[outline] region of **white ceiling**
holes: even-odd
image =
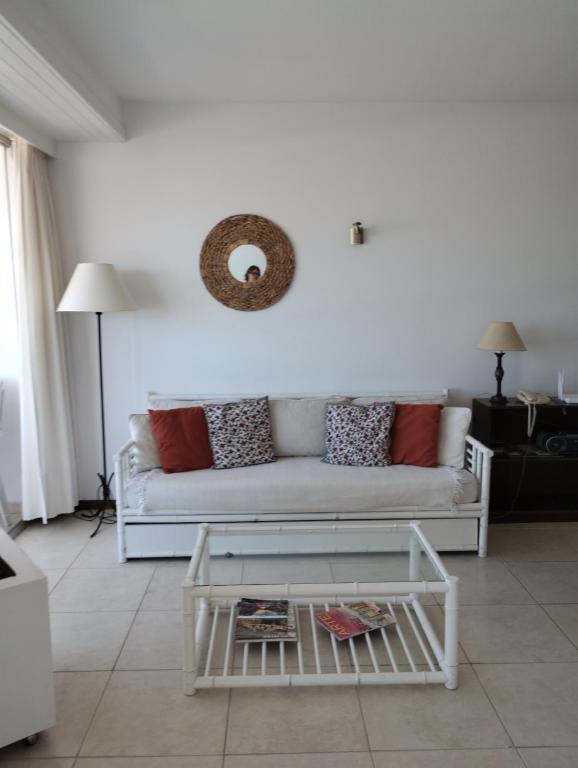
[[[294,101],[467,100],[578,100],[578,0],[35,0],[45,7],[94,72],[123,100]]]

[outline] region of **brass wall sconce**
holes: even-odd
[[[364,232],[363,227],[361,222],[354,222],[350,228],[350,245],[359,245],[364,243]]]

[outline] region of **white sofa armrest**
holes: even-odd
[[[479,483],[478,498],[479,501],[489,500],[489,486],[491,467],[491,462],[494,452],[478,440],[470,435],[466,435],[466,450],[465,463],[466,469],[475,475]]]
[[[129,463],[130,455],[130,450],[134,444],[134,440],[129,440],[124,444],[114,456],[115,474],[115,487],[116,497],[117,515],[121,512],[125,505],[126,488],[130,475],[130,467]]]
[[[491,457],[494,455],[494,451],[480,441],[468,434],[466,437],[466,443],[476,447],[479,450],[486,453]]]
[[[117,542],[119,562],[123,563],[126,562],[126,550],[124,524],[122,515],[125,506],[126,488],[130,475],[130,452],[134,445],[134,441],[129,439],[114,456],[115,474],[116,505],[117,521]]]
[[[131,447],[133,446],[134,442],[132,439],[129,439],[118,451],[114,456],[114,461],[120,460],[124,455],[129,453]]]
[[[479,555],[483,557],[487,552],[487,534],[489,514],[491,462],[494,452],[478,440],[467,434],[465,449],[465,467],[478,479],[478,501],[482,507],[482,512],[480,519],[478,550]]]

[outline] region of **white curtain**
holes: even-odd
[[[62,320],[55,312],[63,288],[53,206],[47,172],[47,161],[45,155],[21,139],[15,139],[10,150],[10,196],[21,369],[20,386],[22,485],[22,515],[25,520],[40,518],[45,522],[56,515],[72,512],[77,501],[76,468]]]

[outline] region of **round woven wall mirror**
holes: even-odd
[[[292,246],[286,234],[274,223],[263,217],[251,214],[240,214],[223,219],[210,231],[203,244],[200,257],[200,272],[205,285],[214,298],[229,308],[245,311],[254,311],[268,308],[277,302],[286,292],[293,278],[295,262]]]

